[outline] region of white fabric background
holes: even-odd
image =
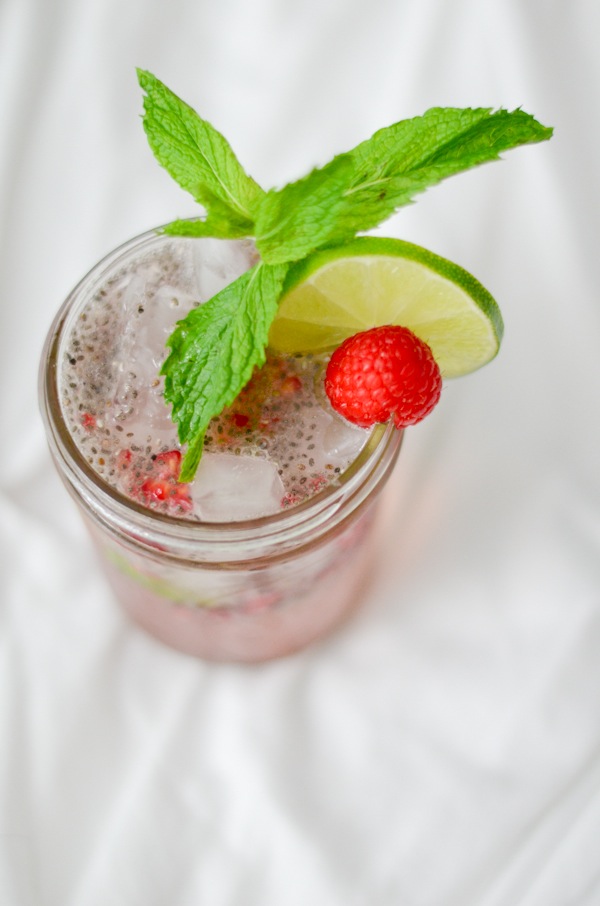
[[[0,0],[0,398],[4,431],[0,449],[0,906],[528,906],[597,906],[600,901],[600,549],[598,306],[600,11],[595,0],[246,0]],[[53,314],[75,282],[111,247],[163,221],[196,213],[195,205],[152,160],[142,129],[135,65],[150,69],[226,134],[249,171],[266,186],[295,178],[384,125],[437,105],[521,106],[557,130],[551,143],[511,151],[504,159],[434,188],[380,230],[424,245],[472,270],[501,303],[507,326],[503,352],[488,369],[448,386],[436,413],[407,435],[397,479],[397,508],[373,585],[359,615],[334,638],[291,659],[255,668],[205,665],[162,648],[128,624],[102,584],[77,515],[52,469],[37,411],[36,373],[41,344]]]

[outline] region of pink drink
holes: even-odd
[[[370,432],[351,426],[331,410],[322,390],[323,360],[271,356],[230,409],[211,423],[197,476],[189,486],[177,482],[181,452],[157,374],[166,354],[165,342],[174,324],[193,306],[201,304],[250,267],[255,257],[250,243],[213,240],[170,239],[150,233],[130,242],[99,264],[74,291],[59,314],[49,336],[43,362],[42,391],[48,438],[59,472],[80,506],[117,599],[138,624],[173,647],[204,658],[254,661],[280,656],[307,645],[338,623],[353,605],[369,560],[376,498],[398,455],[401,434],[381,426]]]

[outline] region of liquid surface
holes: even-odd
[[[163,395],[163,380],[158,373],[167,353],[165,343],[175,323],[246,270],[255,260],[250,243],[215,240],[163,239],[149,252],[134,252],[98,287],[67,333],[59,368],[62,408],[68,426],[81,453],[104,481],[140,504],[183,518],[207,521],[235,521],[267,515],[298,504],[336,481],[363,448],[369,432],[351,425],[333,412],[322,390],[324,359],[268,355],[266,365],[255,374],[233,405],[212,422],[206,435],[205,450],[195,480],[188,485],[177,482],[181,459],[181,447]]]

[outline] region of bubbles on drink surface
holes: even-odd
[[[302,502],[336,481],[361,450],[369,433],[348,424],[334,413],[321,389],[324,362],[317,358],[268,355],[265,366],[257,371],[231,407],[211,422],[206,435],[204,456],[193,484],[187,485],[177,482],[181,461],[181,447],[163,395],[164,384],[158,373],[167,353],[165,343],[175,323],[248,269],[256,260],[251,243],[216,240],[162,239],[150,252],[139,252],[99,288],[70,331],[60,369],[63,411],[75,442],[91,466],[110,485],[145,506],[180,517],[206,521],[236,521],[266,515]]]

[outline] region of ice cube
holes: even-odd
[[[279,511],[285,490],[275,464],[263,458],[222,453],[205,453],[202,458],[194,481],[191,487],[191,495],[201,519],[208,521],[238,521],[255,518]]]
[[[119,306],[122,328],[111,363],[112,386],[106,393],[111,402],[105,416],[107,428],[119,426],[130,443],[145,444],[150,436],[160,444],[171,444],[178,435],[170,417],[170,411],[163,398],[163,382],[159,375],[160,367],[167,353],[165,343],[176,321],[187,313],[195,301],[193,297],[170,283],[160,284],[160,267],[150,264],[133,276],[129,276],[114,289],[120,293]]]
[[[311,459],[314,463],[314,468],[318,471],[324,470],[329,466],[344,468],[357,457],[367,438],[367,432],[363,429],[353,425],[331,410],[316,409],[311,411],[311,419],[315,427],[310,433],[311,445],[309,449]]]
[[[338,415],[331,415],[322,435],[322,446],[328,459],[333,462],[343,461],[347,462],[355,459],[366,441],[367,433],[364,429],[353,425]]]
[[[105,419],[106,427],[113,430],[117,427],[129,444],[145,445],[149,443],[155,448],[167,446],[172,447],[177,446],[177,430],[170,416],[171,407],[166,404],[162,392],[163,384],[162,379],[156,387],[142,386],[126,395],[117,403],[106,410]]]
[[[196,242],[191,248],[195,275],[195,285],[194,289],[200,301],[205,302],[248,270],[256,261],[256,254],[251,243],[228,240],[206,238]]]
[[[149,383],[154,379],[167,353],[165,344],[177,321],[183,318],[197,301],[193,295],[174,285],[164,284],[154,290],[148,289],[142,276],[135,276],[123,297],[122,303],[125,325],[119,349],[119,357],[121,361],[121,371],[134,370],[138,375],[139,379]]]

